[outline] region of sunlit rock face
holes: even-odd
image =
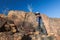
[[[8,18],[15,21],[15,20],[20,19],[18,20],[23,21],[25,16],[25,12],[21,11],[9,11],[8,16]]]
[[[45,15],[46,14],[41,14],[42,20],[48,33],[48,34],[52,33],[56,34],[60,34],[60,30],[59,32],[60,28],[60,18],[51,18]]]
[[[0,14],[0,28],[4,25],[7,19],[4,17],[7,17],[3,14]]]
[[[24,33],[25,35],[32,34],[28,36],[31,36],[32,40],[42,40],[42,37],[43,39],[48,40],[49,39],[50,40],[51,38],[48,37],[53,37],[52,39],[56,36],[57,39],[59,39],[60,38],[60,36],[57,36],[60,35],[60,25],[59,24],[60,24],[60,19],[57,19],[57,18],[50,18],[44,14],[41,14],[37,16],[41,16],[42,21],[44,25],[44,28],[43,25],[43,24],[41,29],[43,28],[43,29],[46,28],[45,32],[47,30],[48,35],[46,35],[44,34],[44,35],[40,34],[42,32],[37,30],[36,28],[38,27],[38,22],[37,22],[37,18],[35,14],[31,12],[18,11],[16,10],[16,11],[14,11],[13,10],[8,12],[9,12],[7,16],[4,15],[3,14],[0,14],[0,29],[1,27],[5,27],[6,30],[10,30],[6,32],[5,31],[0,33],[0,38],[1,40],[8,40],[9,39],[9,40],[21,40],[21,39],[24,36]],[[13,35],[10,35],[10,33],[15,33]],[[19,32],[18,33],[16,32],[18,30]],[[35,30],[35,32],[33,32]],[[58,34],[58,35],[55,34]],[[4,29],[2,28],[2,29]],[[18,29],[16,30],[16,29]],[[40,24],[41,25],[41,24]],[[5,33],[4,32],[5,32]],[[1,35],[2,35],[2,36]],[[54,37],[53,37],[54,36]],[[8,38],[9,37],[9,38]]]
[[[49,34],[51,30],[50,31],[49,21],[49,17],[44,14],[41,14],[42,20],[46,29],[48,34]]]
[[[52,28],[49,28],[53,31],[51,31],[52,33],[60,35],[60,18],[48,18],[50,19],[49,24],[50,22],[50,27]],[[51,22],[52,22],[52,23],[51,24]]]
[[[59,36],[60,38],[60,18],[51,18],[45,15],[46,14],[41,14],[42,20],[44,24],[47,31],[48,35],[52,35],[56,36],[57,40],[60,40]]]
[[[5,17],[5,15],[4,14],[0,14],[0,17]]]
[[[26,30],[24,31],[35,28],[38,26],[38,22],[35,20],[37,20],[35,14],[31,13],[33,12],[29,12],[17,11],[10,11],[8,14],[8,20],[10,20],[14,21],[14,23],[18,28],[19,26],[18,30],[20,31],[20,28],[23,27],[23,30]],[[31,27],[32,27],[32,28],[31,29]]]

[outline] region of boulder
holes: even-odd
[[[8,19],[13,21],[16,26],[20,32],[21,27],[23,29],[21,30],[27,31],[25,32],[30,31],[30,29],[36,28],[38,26],[38,22],[35,20],[37,20],[35,14],[31,13],[33,12],[29,12],[17,11],[10,11],[8,14]]]

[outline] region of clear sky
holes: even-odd
[[[9,11],[7,10],[22,10],[28,12],[30,11],[28,10],[30,6],[32,8],[32,12],[40,12],[41,14],[45,14],[50,17],[55,17],[60,18],[60,0],[0,0],[0,13],[3,13],[7,11],[5,10]]]

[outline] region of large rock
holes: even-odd
[[[0,28],[6,23],[7,19],[6,19],[4,14],[0,14]]]
[[[37,20],[35,14],[31,13],[33,12],[29,12],[17,11],[10,11],[8,14],[8,19],[13,21],[16,26],[17,26],[19,31],[20,31],[21,26],[22,28],[22,30],[26,31],[37,27],[38,26],[38,22],[35,20]]]

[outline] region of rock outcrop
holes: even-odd
[[[0,35],[1,37],[0,37],[0,40],[21,40],[24,37],[24,34],[26,36],[29,35],[29,37],[31,37],[31,40],[50,40],[51,39],[51,40],[56,40],[57,39],[57,40],[60,40],[59,38],[60,38],[60,25],[59,24],[60,23],[60,19],[57,18],[51,18],[43,14],[38,15],[38,17],[41,17],[41,20],[43,20],[41,22],[43,22],[44,25],[41,26],[42,27],[42,29],[45,29],[46,28],[46,30],[45,31],[47,31],[47,33],[49,35],[41,34],[41,31],[38,31],[37,28],[38,26],[37,16],[34,13],[31,12],[24,12],[24,11],[13,11],[13,10],[12,11],[9,11],[9,12],[7,16],[4,15],[4,14],[0,14]],[[3,29],[3,32],[2,32]],[[41,25],[41,24],[40,24]],[[39,27],[40,27],[40,26]],[[43,26],[44,26],[44,27]],[[40,28],[41,29],[41,28]],[[28,37],[27,37],[28,38]]]

